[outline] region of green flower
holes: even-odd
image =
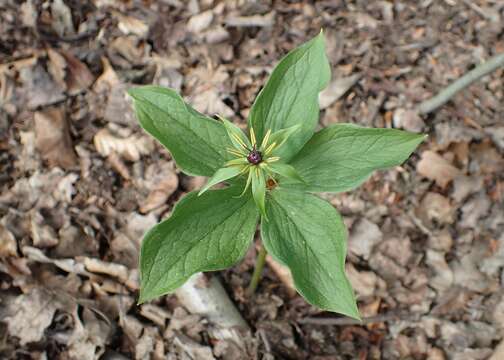
[[[226,119],[222,118],[221,119],[234,148],[226,148],[227,152],[236,157],[236,158],[226,162],[222,168],[218,169],[201,190],[198,195],[204,194],[209,188],[219,183],[235,177],[241,177],[246,178],[245,186],[241,196],[251,187],[255,202],[262,214],[266,219],[265,204],[265,196],[267,187],[272,187],[278,184],[277,177],[281,176],[289,178],[295,181],[303,181],[294,168],[287,164],[283,163],[281,157],[276,156],[278,151],[287,140],[289,136],[298,130],[300,126],[298,125],[272,133],[270,129],[267,131],[259,147],[256,138],[254,128],[250,128],[250,139],[243,133],[241,129]]]

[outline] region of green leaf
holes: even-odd
[[[260,92],[253,105],[249,118],[249,126],[254,128],[259,145],[268,129],[276,131],[300,124],[301,128],[295,133],[291,137],[279,152],[279,156],[286,161],[299,151],[304,144],[312,135],[319,118],[318,93],[327,86],[330,79],[330,67],[325,52],[324,38],[322,31],[318,36],[288,53],[277,65],[264,88]]]
[[[226,153],[226,148],[232,145],[223,126],[217,121],[200,114],[187,104],[183,100],[174,90],[153,86],[143,86],[130,89],[128,93],[134,100],[133,102],[137,117],[142,127],[169,150],[178,166],[187,174],[196,175],[211,176],[217,169],[221,168],[226,160],[230,159],[230,155]]]
[[[239,167],[238,167],[232,166],[234,167],[228,167],[222,168],[216,171],[216,172],[208,181],[206,185],[202,188],[198,194],[198,196],[200,196],[213,186],[219,183],[234,177],[240,174],[241,170]]]
[[[271,163],[273,164],[268,164],[268,168],[274,173],[278,174],[282,176],[298,182],[304,182],[304,180],[300,177],[298,173],[294,167],[290,165],[281,163]]]
[[[145,236],[142,244],[140,256],[141,286],[139,304],[175,290],[180,286],[192,275],[198,272],[220,270],[232,266],[244,256],[253,238],[258,218],[258,212],[253,200],[250,196],[237,197],[241,189],[237,187],[232,187],[222,190],[210,191],[198,197],[196,192],[191,192],[180,201],[175,208],[170,218],[153,227]]]
[[[264,175],[261,169],[255,167],[250,170],[252,173],[252,192],[254,200],[261,213],[264,218],[266,218],[265,203],[266,185]]]
[[[358,319],[359,315],[353,291],[345,273],[346,239],[346,229],[341,217],[331,205],[318,197],[303,192],[282,190],[278,188],[272,191],[266,207],[270,218],[269,222],[262,222],[261,229],[261,234],[265,247],[272,257],[289,268],[292,274],[296,288],[301,295],[311,304],[325,310],[336,312]]]
[[[284,129],[280,130],[274,133],[270,136],[269,143],[271,144],[276,143],[273,153],[276,156],[280,156],[276,154],[280,154],[281,150],[279,150],[283,145],[290,137],[290,136],[301,128],[300,124]]]
[[[227,132],[230,139],[237,150],[242,151],[246,151],[252,149],[252,146],[249,140],[245,135],[241,129],[230,121],[220,117]]]
[[[316,133],[310,140],[292,160],[290,164],[295,167],[306,184],[288,184],[289,180],[282,185],[312,192],[342,192],[355,188],[364,182],[375,170],[388,168],[399,165],[405,161],[415,149],[427,137],[422,134],[416,134],[394,129],[387,129],[365,128],[350,124],[335,124]]]

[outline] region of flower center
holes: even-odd
[[[262,160],[262,156],[261,152],[255,149],[254,149],[248,154],[247,158],[248,162],[255,165],[259,164]]]

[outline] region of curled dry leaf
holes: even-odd
[[[188,31],[195,33],[199,33],[205,30],[209,27],[212,22],[213,18],[214,18],[213,13],[211,10],[209,10],[193,16],[189,19],[187,26]]]
[[[169,197],[177,190],[179,181],[178,182],[178,177],[174,170],[173,163],[166,163],[151,177],[149,177],[149,182],[154,184],[153,185],[150,192],[146,200],[141,205],[139,212],[146,213],[160,207],[165,204]]]
[[[84,260],[84,265],[87,271],[95,273],[105,274],[116,278],[123,282],[127,281],[129,277],[129,273],[127,268],[123,265],[114,263],[107,262],[94,258],[85,257]]]
[[[118,27],[126,36],[131,34],[136,35],[141,38],[145,38],[147,35],[149,30],[149,26],[143,21],[137,18],[130,16],[124,15],[118,12],[113,12],[115,17],[119,20],[118,23]]]
[[[97,79],[92,89],[96,92],[104,92],[109,91],[119,84],[120,82],[119,78],[117,74],[106,57],[101,58],[103,68],[103,72]]]
[[[332,105],[336,101],[342,97],[350,88],[354,86],[361,77],[361,74],[355,74],[353,75],[334,79],[319,95],[319,103],[320,109],[324,109]]]
[[[58,166],[67,169],[77,165],[77,157],[74,151],[64,110],[62,107],[55,107],[35,112],[34,116],[36,139],[36,147],[41,154],[42,158],[48,161],[50,166]]]
[[[112,134],[108,129],[101,129],[95,136],[93,140],[96,149],[102,156],[107,157],[113,152],[115,152],[125,159],[131,161],[138,161],[142,155],[149,154],[153,149],[153,143],[146,136],[132,135],[125,138],[121,138]]]
[[[0,223],[0,258],[11,256],[17,256],[17,247],[16,240],[14,236],[4,225]]]
[[[21,345],[26,345],[27,343],[36,342],[41,340],[47,327],[51,324],[55,312],[58,308],[59,304],[55,296],[40,288],[33,288],[29,293],[20,295],[11,303],[8,306],[7,311],[10,315],[5,318],[10,335],[18,337]]]
[[[460,174],[460,171],[455,167],[447,160],[438,154],[432,151],[428,150],[422,153],[421,158],[417,165],[417,170],[419,174],[431,180],[434,180],[440,187],[444,188],[455,178]]]

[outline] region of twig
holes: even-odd
[[[479,65],[445,88],[435,96],[421,103],[418,107],[418,111],[422,114],[426,115],[439,108],[451,99],[454,95],[482,77],[502,66],[504,66],[504,53],[501,53],[492,57],[486,62]]]
[[[360,321],[355,319],[345,317],[337,318],[321,318],[309,317],[298,320],[298,323],[303,324],[325,325],[332,326],[359,325],[364,325],[373,323],[377,323],[415,318],[419,317],[421,315],[418,313],[388,313],[365,318]]]

